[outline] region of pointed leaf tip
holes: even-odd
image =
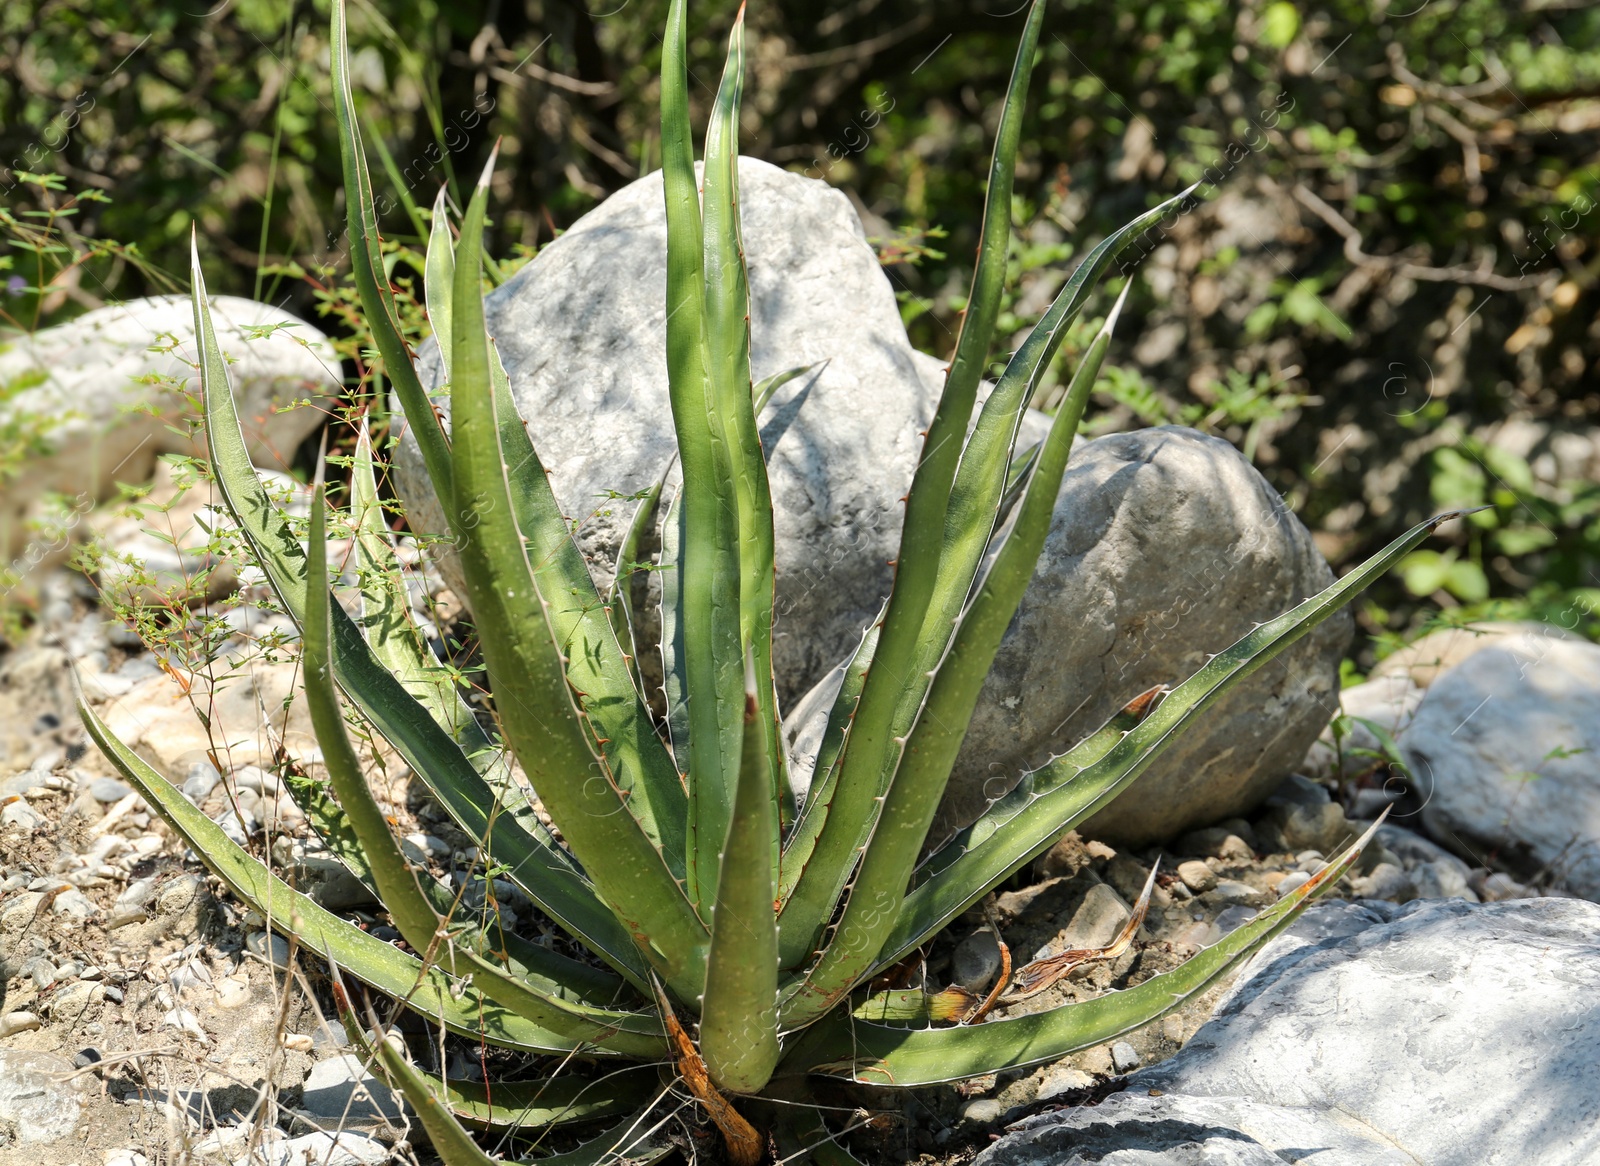
[[[498,137],[477,183],[477,189],[486,189],[489,185],[495,167],[497,163],[498,155],[503,139]]]
[[[1113,331],[1133,283],[1133,278],[1125,280],[1124,285],[1118,296],[1101,329],[1102,333],[1109,336]]]

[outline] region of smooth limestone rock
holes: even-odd
[[[3,1049],[0,1053],[0,1122],[13,1124],[17,1140],[23,1144],[55,1142],[72,1134],[81,1116],[82,1102],[87,1087],[85,1077],[73,1077],[74,1067],[69,1059],[43,1052]]]
[[[1600,906],[1576,900],[1540,899],[1478,906],[1455,900],[1392,904],[1335,902],[1317,906],[1251,962],[1209,1021],[1175,1057],[1129,1077],[1126,1089],[1097,1105],[1038,1116],[981,1155],[980,1166],[1203,1166],[1267,1166],[1296,1161],[1321,1166],[1475,1166],[1539,1162],[1541,1166],[1581,1166],[1600,1157],[1600,1015],[1593,1006],[1600,968]]]
[[[1069,1108],[1022,1122],[978,1158],[978,1166],[1282,1166],[1286,1162],[1304,1162],[1318,1166],[1416,1166],[1418,1161],[1328,1114],[1258,1103],[1243,1097],[1150,1096],[1143,1092],[1118,1092],[1093,1107]],[[1314,1146],[1310,1157],[1299,1156]]]
[[[320,757],[304,700],[298,699],[303,679],[296,659],[268,660],[244,658],[218,667],[215,683],[201,673],[186,674],[188,692],[164,673],[137,681],[125,693],[94,703],[113,735],[172,780],[182,782],[187,778],[190,765],[213,749],[237,766],[273,763],[280,738],[287,753],[305,763]],[[210,731],[196,714],[197,707],[209,717]]]
[[[943,385],[943,364],[910,347],[892,289],[847,198],[830,186],[742,157],[739,170],[742,234],[751,288],[751,363],[755,380],[799,366],[827,364],[781,389],[760,419],[775,510],[777,590],[774,660],[782,699],[789,705],[854,648],[889,590],[908,487],[925,430]],[[602,585],[611,578],[617,549],[637,504],[614,499],[646,490],[666,473],[677,449],[668,396],[665,348],[666,231],[661,175],[658,171],[622,189],[539,253],[537,258],[485,299],[486,312],[519,408],[566,514],[579,523],[578,537]],[[409,431],[398,448],[396,479],[415,529],[448,529]],[[418,362],[426,384],[440,377],[437,349],[430,342]],[[447,555],[440,560],[447,579],[463,598],[458,569]],[[1041,436],[1041,418],[1032,417],[1029,439]]]
[[[37,438],[42,452],[31,457],[24,473],[8,480],[0,510],[0,553],[17,554],[29,537],[21,525],[32,503],[48,491],[95,502],[112,494],[114,482],[145,482],[159,453],[205,454],[203,431],[187,432],[184,422],[194,416],[186,395],[199,393],[192,309],[188,296],[162,296],[104,307],[31,336],[0,333],[0,424]],[[218,340],[228,360],[235,398],[253,461],[264,468],[286,470],[302,440],[321,424],[340,390],[340,364],[330,341],[317,329],[272,306],[220,295],[211,301]]]
[[[1177,1056],[1132,1078],[1128,1092],[1160,1091],[1193,1097],[1235,1098],[1307,1112],[1395,1147],[1432,1166],[1538,1162],[1543,1166],[1579,1166],[1600,1156],[1600,1014],[1592,1005],[1600,985],[1600,906],[1566,898],[1476,905],[1456,900],[1418,901],[1396,909],[1383,904],[1342,904],[1307,928],[1277,941],[1256,958],[1207,1023]],[[1328,1163],[1383,1161],[1359,1156]]]
[[[1455,665],[1432,684],[1400,744],[1413,780],[1424,798],[1423,819],[1433,837],[1476,864],[1487,851],[1529,873],[1549,868],[1559,884],[1589,899],[1600,899],[1600,673],[1600,645],[1537,634],[1507,637]]]
[[[1254,468],[1227,442],[1184,429],[1165,427],[1101,437],[1074,450],[1037,570],[987,679],[940,814],[947,827],[971,820],[990,799],[1007,792],[1023,774],[1092,732],[1140,693],[1158,684],[1177,685],[1247,632],[1333,582],[1333,575],[1307,532]],[[1337,707],[1337,668],[1353,625],[1342,612],[1321,625],[1215,705],[1122,796],[1079,828],[1084,835],[1136,845],[1165,840],[1187,829],[1244,813],[1258,803],[1294,768]]]
[[[317,1062],[305,1080],[302,1107],[306,1113],[332,1123],[342,1120],[357,1122],[399,1121],[407,1109],[402,1096],[368,1071],[361,1057],[354,1054],[340,1054]]]

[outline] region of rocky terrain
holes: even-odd
[[[1135,786],[950,928],[911,974],[981,994],[1013,963],[1074,949],[1111,949],[1030,998],[1001,997],[1000,1016],[1123,988],[1177,965],[1310,878],[1379,813],[1391,814],[1358,865],[1317,908],[1234,977],[1152,1025],[1056,1062],[947,1087],[896,1093],[838,1089],[840,1137],[866,1162],[1105,1163],[1582,1163],[1600,1155],[1592,1077],[1600,1040],[1592,1015],[1600,889],[1600,647],[1537,624],[1441,631],[1387,658],[1365,683],[1338,691],[1349,625],[1335,619],[1249,679]],[[24,539],[6,592],[28,611],[0,660],[0,1159],[44,1166],[150,1166],[195,1162],[300,1166],[433,1160],[417,1125],[347,1049],[320,965],[239,906],[87,743],[74,710],[72,672],[105,722],[229,833],[325,905],[398,943],[383,914],[324,852],[284,783],[321,765],[297,691],[296,634],[237,550],[205,479],[180,459],[137,464],[135,509],[101,501],[110,480],[89,480],[64,532]],[[1102,438],[1077,449],[1042,562],[984,694],[943,813],[953,827],[1142,691],[1182,680],[1216,651],[1333,578],[1309,534],[1231,445],[1165,427]],[[815,745],[811,709],[829,704],[830,669],[876,611],[895,540],[867,518],[902,493],[939,370],[907,342],[889,289],[844,198],[757,163],[746,177],[772,211],[745,223],[758,313],[757,376],[805,363],[816,371],[779,392],[765,430],[779,505],[780,669],[798,754]],[[658,288],[631,275],[614,298],[597,289],[608,239],[630,232],[630,256],[661,242],[660,214],[644,181],[565,235],[489,299],[519,404],[578,525],[579,541],[607,575],[628,497],[669,469],[659,379],[617,346],[659,354]],[[236,391],[260,423],[255,457],[286,506],[304,500],[281,447],[315,433],[321,414],[292,404],[330,391],[311,329],[270,321],[234,328]],[[455,886],[472,881],[482,856],[389,754],[373,753],[370,779],[412,858]],[[159,314],[163,339],[99,330],[38,338],[33,354],[89,353],[132,385],[180,382],[188,327],[174,303],[153,301],[128,318]],[[419,623],[439,650],[470,617],[451,588],[452,564],[409,535],[399,543]],[[41,484],[95,449],[146,448],[148,413],[100,409],[40,455]],[[548,1072],[554,1065],[489,1061],[468,1042],[414,1031],[413,1054],[460,1080]],[[536,938],[554,931],[524,898],[496,883],[504,923]],[[398,484],[423,529],[431,502],[400,446]],[[854,258],[819,282],[795,236]],[[93,377],[65,359],[44,385],[60,398],[83,392]],[[598,312],[615,312],[598,348],[566,343]],[[100,548],[89,575],[59,566],[74,539]],[[1149,910],[1127,944],[1117,944],[1154,869]],[[38,530],[40,496],[15,497],[21,531]],[[699,1147],[692,1110],[679,1109],[673,1137]]]

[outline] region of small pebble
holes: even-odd
[[[31,1012],[18,1010],[7,1014],[0,1018],[0,1040],[21,1032],[37,1030],[41,1027],[41,1022],[38,1016]]]
[[[1220,880],[1214,888],[1205,894],[1205,901],[1215,906],[1228,907],[1237,905],[1258,906],[1267,901],[1270,896],[1242,882],[1234,880]]]
[[[1392,863],[1384,862],[1374,867],[1369,875],[1354,880],[1352,886],[1358,897],[1398,902],[1405,902],[1417,896],[1410,878],[1403,868]]]
[[[996,1099],[986,1098],[979,1098],[966,1102],[960,1109],[961,1120],[971,1124],[983,1126],[989,1125],[1000,1119],[1009,1107],[1004,1103]]]
[[[197,1017],[187,1009],[175,1008],[168,1011],[163,1017],[162,1022],[164,1026],[175,1028],[184,1033],[201,1040],[206,1040],[206,1034]]]
[[[289,947],[288,941],[279,935],[257,931],[248,935],[246,941],[247,946],[251,952],[280,969],[288,969]]]
[[[1238,905],[1228,907],[1218,914],[1214,925],[1223,936],[1255,918],[1257,913],[1255,909],[1249,906]]]
[[[992,983],[999,970],[1001,962],[999,949],[992,934],[986,929],[969,935],[958,945],[953,954],[951,975],[954,982],[962,987],[975,992],[985,989]]]
[[[185,797],[197,805],[203,802],[221,780],[219,772],[207,761],[198,761],[190,765],[187,777],[180,788]]]
[[[0,824],[27,832],[34,832],[48,826],[48,819],[25,800],[19,799],[9,803],[0,812]]]
[[[86,1047],[78,1052],[73,1059],[73,1063],[76,1068],[86,1068],[103,1060],[99,1051],[92,1047]]]
[[[314,1044],[313,1038],[309,1035],[296,1033],[284,1033],[281,1040],[282,1046],[288,1051],[308,1052],[312,1051]]]
[[[101,777],[93,780],[89,785],[87,792],[98,802],[109,805],[119,801],[133,792],[126,784],[113,778]]]
[[[1140,1066],[1142,1059],[1136,1049],[1128,1041],[1120,1041],[1113,1044],[1111,1050],[1113,1065],[1117,1073],[1128,1073]]]
[[[1280,898],[1284,897],[1303,886],[1311,880],[1312,875],[1305,871],[1295,871],[1286,876],[1278,885],[1277,893]]]
[[[249,790],[258,795],[276,791],[278,787],[277,778],[254,765],[246,765],[234,770],[231,775],[231,782],[236,790]]]
[[[407,835],[402,841],[401,848],[406,857],[415,863],[426,863],[434,858],[444,859],[450,856],[450,846],[436,837],[418,832]]]
[[[1210,891],[1218,884],[1217,876],[1205,862],[1197,860],[1190,860],[1178,864],[1177,875],[1186,887],[1196,893]]]

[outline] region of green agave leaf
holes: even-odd
[[[936,603],[929,615],[960,621],[954,643],[943,660],[933,664],[935,677],[907,745],[831,944],[810,980],[824,999],[848,990],[871,966],[898,914],[899,904],[947,784],[985,680],[1049,532],[1064,471],[1083,411],[1109,344],[1121,299],[1079,364],[1034,468],[1014,528],[1000,549],[979,594],[963,618]],[[953,609],[967,591],[994,523],[1009,458],[997,448],[999,435],[1008,431],[1007,448],[1015,437],[1015,421],[989,426],[990,406],[1003,392],[996,388],[965,454],[951,497],[949,530],[966,538],[959,551],[947,548],[948,566],[956,578],[939,580]],[[946,639],[942,627],[925,632],[928,643]],[[979,466],[987,481],[973,481],[972,466]]]
[[[706,317],[706,240],[694,167],[687,94],[684,1],[674,0],[669,12],[662,67],[662,155],[668,231],[667,340],[669,391],[683,480],[677,503],[682,515],[677,592],[685,694],[694,694],[673,737],[677,765],[688,774],[687,886],[690,900],[703,907],[715,892],[717,862],[733,804],[742,728],[744,686],[741,632],[739,509],[722,401],[712,381]]]
[[[448,221],[447,189],[442,185],[434,202],[424,266],[424,288],[427,314],[437,344],[445,383],[450,380],[449,339],[452,333],[451,315],[454,275],[454,245]]]
[[[685,783],[690,762],[689,737],[687,644],[685,640],[684,621],[686,596],[682,588],[686,535],[681,482],[674,491],[661,524],[660,578],[662,591],[660,610],[663,675],[663,695],[666,707],[667,737],[677,766]]]
[[[320,482],[314,491],[310,525],[304,653],[305,690],[312,723],[334,793],[343,808],[390,918],[411,947],[455,977],[471,976],[484,995],[523,1018],[574,1041],[604,1043],[619,1052],[647,1057],[665,1052],[659,1020],[652,1017],[592,1008],[562,1000],[512,976],[474,947],[475,936],[466,929],[451,929],[435,910],[419,884],[432,880],[414,870],[402,853],[370,789],[346,730],[331,663],[331,608],[335,603],[327,581],[325,495]]]
[[[889,1027],[867,1022],[843,1023],[837,1018],[817,1026],[814,1036],[795,1052],[813,1060],[809,1071],[849,1077],[857,1083],[911,1087],[972,1077],[1003,1068],[1009,1070],[1046,1062],[1126,1033],[1182,1005],[1288,927],[1313,898],[1331,888],[1353,863],[1376,829],[1377,823],[1325,870],[1244,925],[1174,969],[1131,988],[1033,1014],[948,1029]]]
[[[958,1022],[971,1013],[982,1003],[982,998],[963,988],[953,985],[938,992],[928,992],[922,989],[902,989],[888,990],[875,994],[854,1008],[851,1014],[858,1019],[883,1024],[898,1022],[924,1024],[938,1022]]]
[[[654,1066],[632,1066],[611,1071],[598,1079],[585,1079],[569,1074],[526,1080],[496,1080],[492,1084],[444,1079],[421,1071],[406,1062],[418,1084],[463,1126],[480,1130],[528,1130],[599,1119],[638,1110],[659,1093],[659,1070]],[[334,996],[347,1036],[368,1062],[378,1059],[377,1044],[360,1023],[344,984],[338,982],[336,967]],[[392,1080],[391,1087],[402,1088]]]
[[[661,498],[666,480],[657,481],[639,502],[617,554],[613,579],[607,595],[607,604],[616,637],[632,666],[632,677],[641,695],[647,697],[644,678],[640,665],[640,642],[635,630],[639,625],[632,598],[635,564],[640,563],[646,543],[652,532],[661,509]],[[677,776],[675,764],[671,772]]]
[[[424,1074],[425,1084],[463,1125],[471,1129],[529,1129],[596,1120],[636,1111],[659,1091],[659,1069],[652,1064],[618,1070],[594,1081],[564,1075],[532,1080],[497,1080],[491,1085],[473,1082],[444,1080]]]
[[[595,895],[593,887],[565,850],[553,840],[503,766],[490,766],[487,778],[431,716],[419,713],[417,702],[374,655],[355,624],[337,604],[332,609],[334,670],[339,684],[378,731],[392,743],[464,831],[495,855],[509,877],[543,910],[639,987],[646,986],[645,964],[629,934]],[[306,554],[289,525],[273,505],[250,463],[229,380],[226,361],[217,342],[196,251],[192,246],[192,282],[208,447],[213,473],[226,507],[240,528],[285,610],[303,628],[306,609]]]
[[[1003,524],[1020,499],[1035,465],[1043,443],[1038,443],[1022,453],[1013,457],[1007,473],[1005,489],[1000,506],[996,524],[997,529]]]
[[[332,958],[359,979],[453,1032],[495,1045],[539,1053],[566,1053],[581,1049],[604,1054],[604,1048],[576,1042],[527,1021],[435,968],[342,920],[291,888],[235,843],[164,778],[110,733],[79,693],[78,712],[91,740],[128,782],[243,903],[261,913],[275,929],[298,938],[303,947]]]
[[[806,366],[800,366],[783,371],[764,378],[753,386],[754,412],[759,418],[778,390],[795,379],[820,368],[828,362],[823,361]]]
[[[506,477],[517,528],[527,540],[527,555],[550,628],[566,662],[567,680],[589,729],[590,746],[599,754],[642,829],[663,854],[674,877],[682,877],[687,808],[684,790],[672,759],[656,731],[614,623],[564,519],[544,469],[512,400],[509,379],[492,344],[489,361]]]
[[[647,1107],[576,1149],[539,1158],[539,1166],[652,1166],[677,1148],[674,1142],[662,1132],[663,1121],[649,1127],[645,1124],[652,1114],[652,1108]]]
[[[433,1087],[436,1079],[431,1080],[414,1067],[397,1046],[400,1036],[370,1038],[359,1032],[359,1024],[347,1020],[345,1027],[353,1042],[362,1049],[368,1061],[376,1064],[391,1087],[400,1091],[416,1114],[434,1149],[446,1166],[496,1166],[494,1160],[480,1148],[453,1114],[444,1092]],[[348,1006],[341,1002],[341,1015],[349,1012]]]
[[[1026,774],[1013,790],[990,805],[976,821],[956,834],[920,864],[916,873],[921,882],[942,871],[966,851],[979,845],[1019,812],[1029,805],[1038,791],[1034,784],[1043,771]],[[1063,762],[1069,757],[1075,766],[1086,768],[1101,759],[1149,714],[1155,703],[1166,691],[1165,686],[1156,686],[1137,697],[1063,757]],[[1054,784],[1047,774],[1041,786],[1046,788]]]
[[[671,498],[659,525],[661,540],[659,563],[662,597],[660,605],[661,642],[668,735],[672,750],[680,765],[687,769],[689,733],[685,652],[683,633],[682,555],[685,542],[680,480],[669,492],[668,485],[674,477],[670,465],[654,489],[658,493],[669,493]],[[757,416],[762,413],[778,389],[797,377],[819,367],[820,364],[787,370],[764,379],[754,387]],[[642,521],[643,504],[634,521]]]
[[[1074,318],[1096,282],[1123,249],[1192,195],[1192,188],[1134,219],[1092,249],[1068,280],[1047,313],[1016,352],[986,403],[965,451],[949,497],[944,550],[929,597],[922,634],[911,650],[911,666],[901,686],[895,720],[903,744],[936,674],[961,663],[942,660],[954,636],[960,616],[992,534],[1024,408]],[[836,834],[854,834],[860,847],[871,833],[884,865],[871,881],[854,883],[843,921],[810,975],[786,1007],[786,1024],[815,1017],[833,1006],[876,954],[872,946],[893,922],[904,885],[898,872],[908,873],[924,838],[909,839],[923,810],[931,818],[948,772],[936,779],[913,776],[909,788],[896,777],[901,793],[881,802],[882,782],[852,832],[850,812],[842,814]],[[851,742],[859,731],[872,683],[870,675],[843,755],[839,799],[861,797],[849,782]],[[873,832],[878,822],[878,805],[898,804],[893,840]],[[900,767],[900,748],[884,757],[891,773]],[[817,848],[823,853],[831,832],[826,825]],[[971,712],[958,722],[963,733]],[[803,877],[795,901],[806,886]]]
[[[876,818],[877,800],[885,792],[895,756],[896,718],[909,684],[915,688],[914,665],[943,550],[945,514],[965,434],[988,353],[1003,283],[1009,239],[1013,176],[1024,103],[1044,10],[1043,0],[1035,0],[1015,61],[996,139],[972,288],[956,352],[908,494],[895,580],[872,668],[869,672],[840,761],[840,776],[814,851],[784,908],[784,927],[815,945],[836,904]]]
[[[779,726],[771,647],[775,580],[775,551],[772,498],[759,431],[749,360],[749,297],[740,230],[738,196],[738,120],[743,94],[745,46],[744,7],[740,7],[730,34],[727,58],[706,137],[703,192],[705,315],[709,369],[723,422],[737,501],[741,660],[752,651],[755,657],[755,689],[761,717],[770,728],[763,731],[770,795],[781,805],[791,804]],[[780,815],[773,818],[769,859],[775,872],[778,866]]]
[[[471,757],[492,753],[494,747],[462,697],[451,675],[434,660],[411,614],[406,583],[400,571],[378,491],[369,432],[364,418],[358,432],[350,479],[355,558],[361,601],[361,615],[357,621],[374,655],[438,724]],[[492,763],[492,758],[485,756],[479,768]]]
[[[814,852],[816,842],[827,816],[838,778],[837,760],[857,705],[878,640],[881,618],[868,627],[856,652],[846,665],[841,685],[832,705],[806,797],[795,822],[787,837],[781,858],[778,894],[780,904],[786,904]],[[799,928],[780,928],[781,962],[785,969],[798,967],[814,954],[810,934]]]
[[[373,193],[356,116],[348,66],[348,31],[344,0],[335,0],[332,13],[331,58],[333,100],[343,172],[352,273],[367,321],[386,373],[402,404],[439,498],[452,496],[449,444],[438,416],[412,364],[411,355],[401,333],[390,286],[383,266]]]
[[[504,422],[478,287],[479,258],[490,168],[486,170],[470,202],[459,245],[453,311],[453,469],[456,487],[450,515],[484,655],[496,695],[496,711],[514,751],[573,852],[583,861],[600,895],[633,936],[640,950],[684,998],[697,998],[703,986],[707,932],[653,839],[643,829],[597,741],[567,675],[569,660],[548,612],[560,597],[546,592],[527,555],[502,440]],[[608,636],[611,628],[601,613],[597,620]]]
[[[1328,588],[1275,619],[1261,625],[1214,658],[1174,690],[1107,751],[1100,733],[1034,773],[1031,792],[1009,803],[1005,815],[986,816],[984,831],[957,840],[950,857],[936,856],[927,878],[908,893],[876,963],[885,967],[919,945],[1078,822],[1084,820],[1126,788],[1173,741],[1222,696],[1338,610],[1439,525],[1460,515],[1454,511],[1419,524]]]
[[[778,939],[769,838],[777,828],[777,804],[773,797],[767,763],[769,747],[764,738],[769,729],[758,704],[755,654],[751,651],[747,665],[748,694],[743,729],[740,780],[720,870],[700,1027],[701,1052],[711,1077],[723,1090],[750,1094],[765,1085],[780,1057],[777,1022]]]

